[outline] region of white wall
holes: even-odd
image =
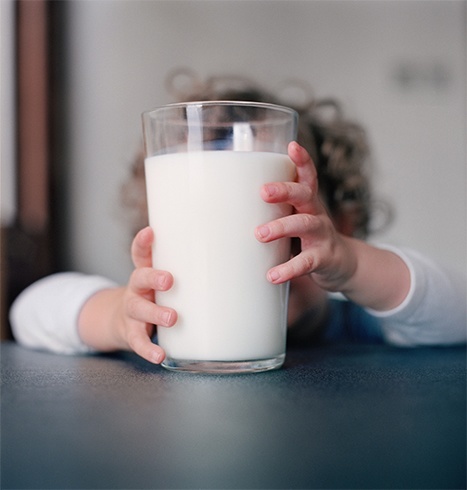
[[[414,247],[449,265],[466,268],[466,1],[364,1],[226,0],[222,1],[72,0],[70,6],[69,98],[70,160],[67,164],[70,170],[67,258],[69,268],[102,274],[124,282],[130,269],[128,227],[123,218],[118,200],[121,185],[141,139],[140,112],[172,100],[164,87],[165,76],[173,67],[190,66],[203,77],[215,74],[245,74],[273,88],[290,77],[310,81],[317,96],[337,96],[343,101],[348,113],[363,122],[368,129],[376,161],[376,191],[395,203],[397,218],[395,225],[378,239]]]

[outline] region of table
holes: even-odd
[[[90,356],[63,356],[26,350],[12,342],[2,343],[1,488],[81,489],[234,488],[373,488],[466,488],[466,351],[464,347],[407,349],[370,345],[327,345],[289,350],[284,369],[267,373],[238,375],[202,375],[170,372],[149,364],[131,353]]]

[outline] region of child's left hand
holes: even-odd
[[[362,241],[339,233],[319,197],[317,171],[307,151],[295,142],[289,144],[289,156],[296,166],[297,172],[297,182],[277,182],[264,185],[261,191],[263,199],[269,203],[290,203],[294,208],[295,214],[258,226],[255,232],[258,240],[262,242],[268,242],[285,237],[299,237],[302,250],[288,261],[269,270],[267,274],[268,280],[274,284],[279,284],[308,274],[313,283],[323,290],[343,293],[349,299],[362,306],[381,311],[387,311],[401,304],[409,292],[411,281],[409,269],[405,262],[393,252],[375,247]]]

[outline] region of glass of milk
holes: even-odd
[[[158,342],[167,354],[162,366],[172,370],[218,373],[256,372],[279,368],[285,360],[288,284],[274,285],[268,282],[265,275],[270,268],[290,259],[290,240],[282,239],[266,244],[258,242],[253,231],[257,226],[289,214],[292,209],[287,205],[265,203],[259,195],[263,184],[276,181],[294,181],[296,169],[287,154],[288,143],[296,138],[297,113],[289,108],[268,104],[231,101],[210,101],[167,105],[142,114],[145,149],[145,165],[149,219],[155,234],[153,250],[153,267],[171,272],[174,278],[174,285],[168,292],[156,292],[156,303],[174,308],[178,314],[177,324],[170,328],[158,327]]]

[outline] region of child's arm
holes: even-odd
[[[101,290],[117,287],[116,283],[106,278],[95,275],[88,275],[75,272],[60,272],[40,279],[23,290],[13,303],[10,309],[9,315],[10,323],[15,340],[22,345],[29,348],[49,351],[61,354],[71,354],[86,353],[94,350],[80,340],[77,327],[79,314],[87,300]]]
[[[131,349],[146,360],[155,363],[159,363],[164,359],[165,353],[160,347],[151,341],[151,337],[154,324],[167,327],[175,324],[177,317],[176,312],[171,308],[158,305],[154,302],[156,292],[170,289],[173,283],[173,279],[170,273],[152,268],[151,247],[153,240],[153,232],[148,226],[137,234],[132,245],[132,257],[135,268],[126,287],[105,289],[96,293],[85,303],[80,314],[78,324],[79,334],[83,342],[89,346],[99,351],[111,351],[121,349]]]
[[[389,251],[376,248],[361,241],[341,235],[337,231],[318,195],[318,183],[316,170],[307,151],[296,143],[291,143],[289,147],[289,156],[296,165],[298,178],[296,182],[266,184],[261,191],[264,201],[272,203],[287,202],[294,206],[296,214],[259,226],[255,232],[259,241],[268,242],[283,237],[299,237],[301,241],[301,252],[287,262],[269,270],[268,278],[274,285],[309,273],[316,284],[324,290],[342,293],[355,302],[362,306],[381,311],[390,310],[402,303],[410,290],[410,273],[404,261],[397,255]]]

